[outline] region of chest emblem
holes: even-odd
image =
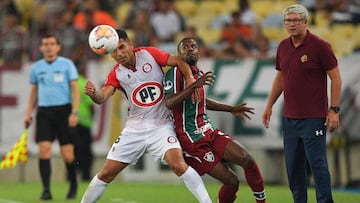
[[[161,101],[164,95],[163,94],[163,88],[161,84],[157,82],[153,81],[149,82],[147,82],[142,84],[135,88],[135,89],[132,93],[132,99],[135,105],[141,107],[150,107],[155,105]]]
[[[152,70],[152,68],[151,64],[147,63],[145,64],[144,64],[142,68],[143,72],[148,73]]]
[[[202,158],[208,162],[214,162],[215,161],[215,157],[213,153],[210,151],[206,153],[205,153],[204,157]]]
[[[303,63],[308,61],[308,56],[306,55],[304,55],[300,57],[301,62]]]

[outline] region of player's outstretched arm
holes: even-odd
[[[254,108],[245,106],[248,104],[244,103],[241,103],[243,104],[239,104],[235,106],[234,106],[231,112],[232,114],[241,118],[241,119],[245,119],[246,118],[250,120],[251,120],[250,114],[254,115],[255,114],[254,112]]]
[[[89,81],[88,80],[84,88],[85,95],[86,93],[95,103],[100,104],[104,103],[114,92],[115,90],[115,88],[111,86],[105,86],[99,91],[97,91],[97,90],[93,83]]]
[[[174,94],[167,94],[165,98],[166,100],[166,105],[168,109],[171,109],[175,106],[181,103],[187,98],[198,88],[203,86],[204,85],[213,85],[214,79],[215,76],[214,76],[212,72],[207,72],[201,77],[193,83],[185,88],[184,90],[178,93]]]
[[[251,119],[250,114],[255,114],[254,112],[254,108],[245,106],[248,104],[244,103],[233,106],[229,105],[216,101],[212,99],[206,99],[206,101],[207,109],[215,111],[222,111],[229,112],[236,116],[240,117],[242,119],[246,118],[250,120]]]

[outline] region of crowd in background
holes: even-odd
[[[181,14],[175,0],[134,0],[130,1],[122,0],[25,0],[21,1],[15,0],[0,0],[0,64],[4,69],[19,66],[24,60],[35,61],[41,57],[38,47],[40,37],[46,33],[51,33],[58,36],[62,45],[62,55],[71,58],[79,68],[85,66],[87,60],[96,60],[100,58],[89,50],[87,42],[87,35],[94,26],[101,24],[107,24],[117,28],[123,28],[131,33],[136,46],[156,46],[171,53],[176,53],[175,45],[180,36],[187,35],[198,38],[201,52],[203,57],[223,58],[244,58],[253,57],[263,59],[273,59],[275,55],[276,45],[273,44],[271,39],[263,33],[262,26],[252,8],[249,0],[238,0],[237,5],[232,12],[216,16],[212,21],[220,30],[216,40],[210,43],[205,42],[198,33],[198,27],[188,24],[186,16]],[[331,23],[349,23],[358,24],[360,20],[360,0],[299,0],[298,2],[304,5],[314,14],[320,11],[326,11]],[[124,19],[119,19],[116,10],[125,3],[131,3]],[[315,18],[310,22],[315,24]],[[202,0],[193,1],[197,3]]]

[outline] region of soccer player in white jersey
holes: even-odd
[[[181,59],[155,47],[142,47],[134,48],[125,31],[121,30],[117,30],[119,37],[117,49],[112,53],[112,57],[117,63],[107,77],[107,79],[100,91],[96,90],[95,86],[89,80],[84,89],[85,93],[97,104],[101,104],[107,101],[113,94],[116,89],[121,90],[128,100],[128,115],[125,127],[109,151],[104,166],[94,177],[90,183],[82,198],[81,203],[89,203],[96,202],[101,196],[110,182],[126,167],[130,164],[135,164],[144,153],[148,153],[156,160],[167,163],[177,176],[181,178],[187,187],[201,203],[210,203],[211,201],[201,178],[197,172],[191,167],[186,164],[184,160],[182,150],[176,136],[170,116],[170,112],[165,105],[162,82],[163,80],[163,72],[162,67],[167,65],[180,67],[186,77],[187,84],[192,84],[195,80],[193,77],[189,66]]]

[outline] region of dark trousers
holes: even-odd
[[[307,203],[307,194],[308,182],[307,165],[308,163],[311,170],[314,181],[316,193],[316,198],[318,203],[333,203],[331,188],[330,175],[328,168],[326,148],[326,126],[324,126],[325,120],[324,118],[298,119],[293,119],[283,118],[284,150],[287,174],[290,188],[292,192],[294,203]]]
[[[85,181],[89,180],[92,176],[91,171],[93,163],[92,141],[91,131],[90,128],[82,126],[83,125],[78,125],[75,129],[71,129],[73,130],[73,141],[75,149],[75,159],[77,166],[77,168],[81,173],[82,180],[86,180]]]

